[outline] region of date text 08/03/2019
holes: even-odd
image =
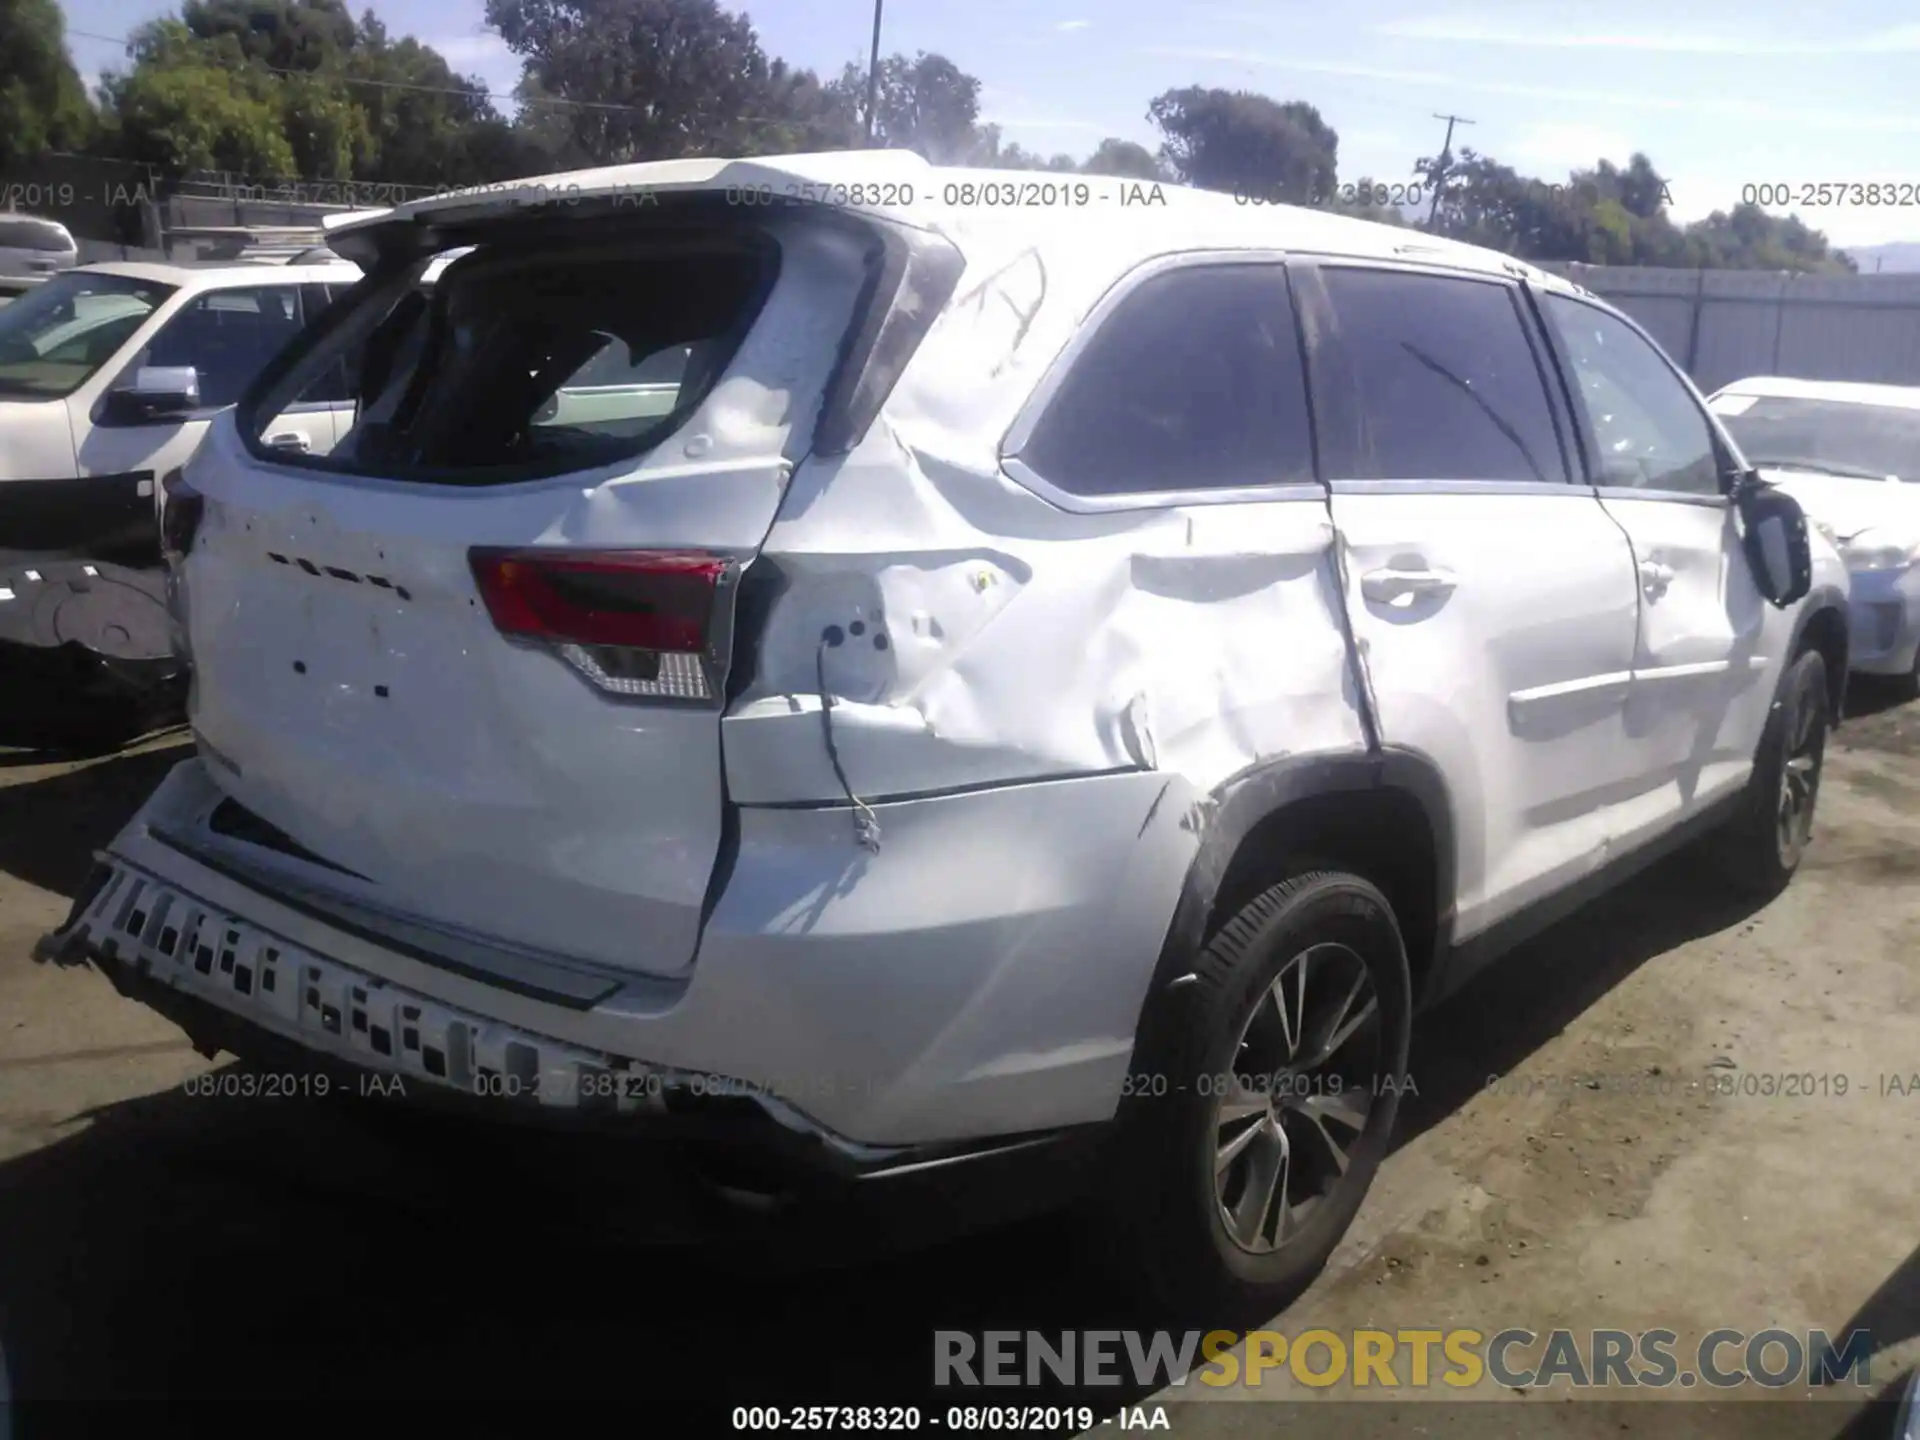
[[[1165,1406],[1147,1404],[1124,1407],[1107,1417],[1086,1406],[1006,1404],[953,1406],[930,1412],[909,1405],[735,1406],[731,1414],[733,1430],[778,1433],[846,1433],[929,1430],[956,1433],[1082,1433],[1099,1425],[1126,1430],[1171,1430]]]

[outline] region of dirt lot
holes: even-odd
[[[179,1087],[208,1068],[171,1026],[114,995],[98,976],[31,965],[30,941],[60,918],[88,860],[184,748],[156,741],[131,754],[76,766],[0,760],[0,1337],[15,1391],[54,1426],[82,1400],[116,1396],[202,1408],[289,1394],[578,1397],[654,1420],[694,1406],[691,1434],[723,1430],[733,1403],[917,1401],[940,1415],[955,1396],[930,1389],[931,1330],[1154,1325],[1078,1247],[1070,1221],[1047,1220],[819,1279],[720,1268],[709,1250],[618,1245],[581,1220],[581,1200],[514,1147],[453,1155],[336,1102],[194,1098]],[[1276,1327],[1671,1328],[1685,1348],[1713,1327],[1874,1331],[1873,1389],[1886,1394],[1920,1353],[1920,1209],[1912,1161],[1919,1138],[1920,710],[1868,696],[1830,753],[1817,845],[1791,892],[1758,912],[1730,903],[1685,859],[1668,863],[1514,955],[1426,1021],[1399,1143],[1342,1254]],[[1802,1388],[1653,1403],[1510,1393],[1334,1407],[1270,1378],[1264,1389],[1107,1394],[1101,1405],[1167,1403],[1178,1435],[1304,1434],[1866,1435],[1859,1389],[1808,1402]],[[654,1179],[643,1174],[617,1202],[630,1219],[651,1213]],[[1783,1074],[1816,1077],[1812,1095],[1765,1094]]]

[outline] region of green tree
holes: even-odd
[[[1778,219],[1753,206],[1742,206],[1681,228],[1667,215],[1668,184],[1645,155],[1636,154],[1624,169],[1602,160],[1555,183],[1525,176],[1467,148],[1457,158],[1437,157],[1419,162],[1423,174],[1444,173],[1447,182],[1433,224],[1440,233],[1537,261],[1709,268],[1757,268],[1842,273],[1853,268],[1850,259],[1830,249],[1825,237],[1794,217]]]
[[[984,139],[978,123],[980,82],[942,55],[922,51],[912,58],[899,53],[882,59],[876,72],[873,144],[885,148],[912,149],[935,164],[964,164],[979,154]],[[865,122],[867,83],[865,69],[849,64],[830,88]]]
[[[56,0],[0,0],[0,170],[37,159],[50,150],[77,150],[89,142],[94,126],[94,112],[65,46],[64,20]]]
[[[356,24],[341,0],[187,0],[179,19],[155,22],[134,32],[128,73],[108,77],[109,153],[155,164],[171,175],[206,166],[235,169],[255,178],[355,179],[428,185],[501,178],[530,168],[525,150],[478,83],[456,75],[438,53],[410,38],[394,42],[371,11]],[[194,98],[222,85],[230,91],[225,102],[194,115]],[[250,157],[245,165],[206,159],[207,155]],[[263,137],[262,127],[278,130],[277,142]]]
[[[1351,201],[1337,198],[1327,207],[1338,213],[1351,217],[1389,225],[1404,226],[1407,222],[1397,207],[1390,202],[1391,188],[1366,177],[1353,184],[1352,191],[1355,198]],[[1346,194],[1346,188],[1342,185],[1340,194]]]
[[[1716,212],[1686,227],[1687,240],[1711,257],[1702,263],[1729,267],[1826,273],[1853,273],[1857,267],[1851,257],[1831,249],[1825,235],[1807,226],[1795,216],[1779,219],[1753,205],[1741,204],[1729,212]]]
[[[1044,170],[1048,163],[1044,156],[1025,149],[1016,142],[1002,143],[1002,133],[998,124],[986,123],[976,127],[972,144],[960,163],[973,167],[1012,170]]]
[[[539,166],[478,81],[456,74],[440,53],[408,36],[394,41],[374,13],[363,13],[341,67],[346,95],[364,115],[369,151],[356,176],[372,182],[423,185],[462,184],[517,175]]]
[[[1110,137],[1104,139],[1082,167],[1084,173],[1147,181],[1164,181],[1167,177],[1165,170],[1152,152],[1135,142]]]
[[[1337,134],[1312,106],[1298,101],[1282,103],[1252,92],[1189,87],[1165,92],[1150,103],[1149,117],[1162,132],[1161,159],[1180,182],[1214,190],[1230,190],[1303,205],[1323,204],[1333,197],[1337,170]]]
[[[747,17],[728,13],[714,0],[487,0],[487,19],[524,63],[520,97],[531,106],[529,133],[563,165],[624,163],[700,154],[751,153],[762,137],[791,138],[792,116],[773,111],[780,98],[811,92],[789,71],[776,73]]]
[[[162,20],[144,28],[135,38],[136,65],[126,74],[109,73],[103,83],[117,156],[147,164],[169,177],[197,169],[220,169],[258,176],[287,176],[295,173],[294,151],[286,136],[279,96],[266,89],[273,77],[220,64],[212,53],[202,52],[182,21]]]
[[[343,56],[356,44],[356,26],[343,0],[186,0],[180,17],[193,36],[215,44],[220,53],[279,71],[313,73],[338,69]]]
[[[857,107],[839,87],[822,83],[813,71],[788,67],[785,61],[776,58],[770,62],[763,115],[755,128],[755,146],[759,153],[777,154],[857,148],[863,143]]]

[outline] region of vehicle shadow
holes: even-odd
[[[1912,684],[1898,678],[1856,673],[1849,676],[1844,711],[1845,720],[1871,717],[1907,704],[1915,699]]]
[[[0,786],[0,870],[48,891],[71,899],[85,881],[94,852],[108,844],[174,765],[192,755],[190,742],[182,738],[162,738],[91,763],[82,762],[39,779]],[[59,763],[46,755],[33,752],[3,752],[0,767]]]
[[[1834,1332],[1836,1339],[1854,1330],[1864,1331],[1871,1336],[1875,1353],[1884,1352],[1920,1334],[1920,1248],[1916,1248],[1881,1284],[1856,1313]]]
[[[943,1389],[934,1385],[935,1332],[1238,1329],[1157,1312],[1091,1244],[1080,1217],[1063,1214],[810,1273],[772,1228],[759,1247],[685,1243],[709,1201],[672,1159],[649,1149],[598,1150],[587,1168],[540,1136],[445,1125],[351,1097],[248,1098],[174,1089],[97,1108],[76,1133],[0,1166],[0,1341],[23,1416],[58,1423],[104,1401],[130,1407],[129,1418],[250,1402],[350,1383],[351,1394],[485,1395],[490,1399],[582,1397],[655,1419],[665,1406],[722,1427],[735,1404],[910,1404],[943,1416],[948,1405],[1014,1402],[1087,1405],[1103,1416],[1145,1400],[1154,1387]],[[1400,1144],[1438,1123],[1648,960],[1692,937],[1737,923],[1748,910],[1701,883],[1684,857],[1660,866],[1509,956],[1432,1014],[1416,1046]],[[0,867],[64,894],[79,884],[89,858],[183,752],[172,746],[0,791]],[[1301,1433],[1347,1434],[1334,1412]],[[903,1214],[895,1238],[918,1238],[916,1216]],[[106,983],[89,971],[66,976],[75,989]]]
[[[1656,864],[1500,959],[1417,1020],[1408,1071],[1412,1086],[1402,1099],[1395,1144],[1404,1145],[1460,1108],[1495,1077],[1508,1073],[1643,964],[1687,942],[1737,926],[1757,911],[1761,903],[1732,891],[1691,849]]]

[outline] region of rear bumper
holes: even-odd
[[[1913,672],[1920,647],[1920,566],[1911,566],[1895,571],[1857,572],[1850,576],[1850,669],[1870,674],[1903,675]]]
[[[656,1214],[678,1238],[742,1238],[743,1228],[775,1220],[827,1230],[856,1245],[888,1242],[896,1233],[912,1242],[1038,1213],[1085,1194],[1103,1157],[1110,1126],[1098,1125],[957,1144],[875,1149],[852,1144],[800,1118],[765,1107],[752,1095],[718,1093],[710,1076],[659,1088],[650,1104],[613,1110],[542,1104],[463,1091],[401,1067],[375,1063],[228,1010],[86,935],[83,926],[44,941],[38,958],[64,963],[91,962],[120,992],[175,1022],[204,1053],[228,1053],[273,1076],[326,1077],[327,1093],[432,1112],[477,1142],[530,1136],[553,1146],[542,1158],[587,1175],[595,1166],[631,1177],[635,1161],[692,1181],[697,1195],[720,1203],[703,1208],[656,1206]],[[915,1216],[911,1232],[891,1223],[904,1212]]]
[[[1150,772],[1059,781],[879,806],[881,852],[862,850],[847,810],[747,810],[690,979],[668,981],[541,962],[546,990],[486,970],[503,962],[467,937],[462,958],[437,958],[419,925],[385,934],[307,903],[315,868],[202,831],[193,850],[177,843],[217,793],[198,760],[179,765],[101,858],[105,877],[42,948],[49,958],[90,958],[148,997],[175,992],[326,1059],[403,1075],[422,1089],[588,1121],[671,1123],[682,1102],[730,1098],[855,1170],[935,1159],[954,1148],[1101,1125],[1115,1115],[1147,986],[1196,842],[1174,780]],[[215,843],[248,864],[219,864]]]

